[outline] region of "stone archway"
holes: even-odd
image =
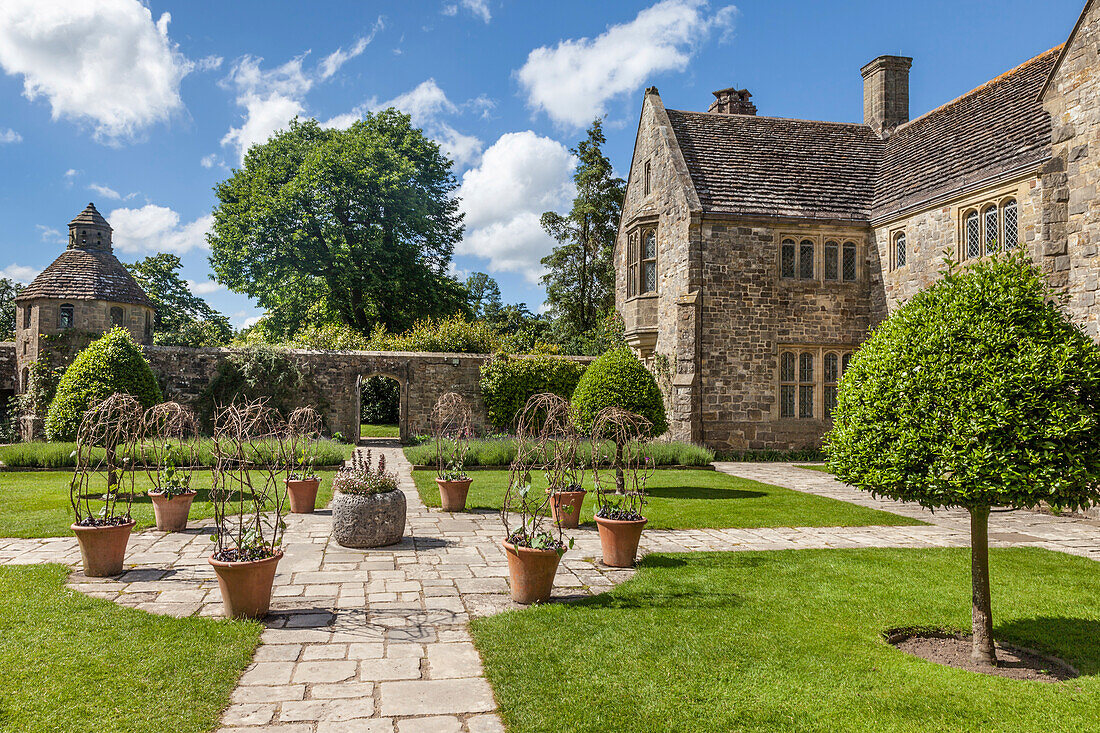
[[[396,384],[397,398],[397,406],[396,423],[398,430],[398,437],[401,442],[406,442],[408,438],[408,380],[394,374],[375,370],[368,373],[360,373],[356,380],[356,403],[358,411],[357,425],[359,429],[358,437],[359,442],[365,438],[362,431],[364,417],[363,410],[364,390],[369,380],[376,378],[387,380]]]

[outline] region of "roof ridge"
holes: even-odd
[[[666,108],[666,111],[684,114],[688,114],[720,118],[738,118],[772,120],[787,122],[798,122],[812,124],[818,124],[844,126],[871,129],[868,125],[862,123],[844,122],[824,120],[812,120],[800,118],[791,118],[767,115],[758,115],[736,114],[712,112],[702,112],[690,110],[684,110],[670,109]]]

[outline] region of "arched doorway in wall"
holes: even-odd
[[[359,377],[359,397],[360,415],[359,439],[400,438],[405,408],[405,393],[404,384],[396,378],[391,376],[377,373]]]

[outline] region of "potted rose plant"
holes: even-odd
[[[465,470],[465,461],[469,448],[469,440],[471,432],[471,411],[465,400],[458,394],[451,392],[441,396],[434,407],[432,417],[433,436],[435,441],[437,474],[436,481],[440,493],[442,510],[450,512],[464,511],[468,493],[472,480]]]
[[[130,514],[134,488],[134,467],[131,456],[140,436],[143,410],[137,400],[126,394],[116,393],[99,402],[86,412],[79,427],[76,451],[76,465],[69,489],[75,520],[71,527],[78,541],[85,575],[92,577],[106,577],[120,574],[123,569],[126,546],[135,523]]]
[[[333,537],[340,546],[355,548],[367,548],[395,544],[402,539],[406,520],[406,499],[398,484],[397,475],[386,471],[385,454],[379,455],[377,465],[373,466],[371,450],[364,453],[356,451],[349,465],[339,470],[333,481],[334,495],[332,503]]]
[[[194,461],[194,449],[198,436],[197,422],[191,410],[175,402],[165,402],[149,408],[144,415],[144,442],[147,451],[146,468],[154,487],[147,492],[153,504],[156,529],[167,532],[178,532],[186,529],[189,511],[196,494],[190,485],[191,473]]]
[[[287,445],[289,456],[286,484],[288,492],[291,513],[314,513],[320,483],[320,479],[313,471],[316,441],[320,435],[322,422],[319,414],[310,407],[300,407],[293,411],[288,422],[288,438]]]
[[[269,609],[275,572],[283,554],[280,548],[285,525],[282,516],[287,506],[282,469],[270,456],[270,447],[275,444],[284,452],[288,441],[286,426],[261,400],[243,405],[234,404],[218,410],[215,416],[215,468],[210,496],[214,511],[215,529],[211,538],[216,547],[208,559],[217,576],[226,614],[230,618],[259,618],[265,616]]]
[[[651,471],[651,461],[645,450],[650,433],[651,423],[645,418],[617,407],[607,407],[599,413],[593,423],[592,438],[593,476],[598,507],[595,516],[601,543],[604,564],[613,567],[630,567],[634,564],[642,532],[647,520],[640,510],[645,504],[645,487]]]

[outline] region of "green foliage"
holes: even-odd
[[[463,234],[452,163],[404,114],[391,109],[369,114],[346,129],[323,128],[316,120],[297,121],[247,152],[242,166],[214,189],[218,200],[210,235],[211,263],[219,281],[256,299],[269,313],[271,331],[283,341],[309,323],[323,323],[328,315],[364,334],[378,325],[402,331],[421,318],[465,311],[468,293],[446,272],[455,246]]]
[[[92,405],[116,392],[130,394],[147,408],[161,401],[161,392],[148,362],[126,328],[116,327],[85,348],[65,371],[58,384],[56,394],[50,405],[45,422],[46,435],[52,440],[74,440],[84,414]]]
[[[646,445],[646,452],[654,466],[708,466],[714,459],[714,453],[705,447],[681,442],[652,441]],[[495,467],[508,467],[517,455],[517,441],[510,437],[492,437],[480,439],[471,439],[465,461],[466,466]],[[429,442],[404,448],[405,457],[414,465],[425,466],[433,464],[436,453],[434,440]],[[592,445],[590,441],[582,441],[578,447],[577,456],[578,463],[587,467],[592,465]],[[632,456],[636,448],[636,444],[628,444],[625,449],[628,456]],[[605,457],[613,453],[606,445],[600,455]],[[539,460],[547,463],[552,456],[540,455]],[[0,447],[0,458],[4,454]]]
[[[15,299],[24,286],[20,283],[5,277],[0,279],[0,341],[13,341],[16,325],[16,308]]]
[[[1034,506],[1041,501],[1072,509],[1100,500],[1100,351],[1053,301],[1039,271],[1021,255],[945,272],[944,278],[909,301],[884,322],[854,356],[840,386],[833,427],[826,440],[829,467],[839,479],[879,495],[917,502],[926,507],[953,506],[976,508],[994,505]]]
[[[396,424],[400,417],[400,386],[395,380],[380,376],[376,376],[363,380],[361,388],[361,406],[360,417],[362,422],[374,425],[389,425]]]
[[[615,406],[640,415],[652,423],[652,436],[659,436],[668,430],[662,395],[653,375],[627,346],[609,351],[595,360],[587,369],[577,385],[572,398],[572,402],[578,427],[585,431],[590,430],[598,413],[608,407]]]
[[[158,345],[187,346],[197,347],[226,345],[232,337],[232,329],[227,318],[209,306],[203,298],[193,295],[187,282],[180,277],[178,272],[182,265],[180,258],[175,254],[159,253],[133,263],[125,265],[155,305],[154,343]]]
[[[501,352],[480,368],[480,388],[487,408],[490,421],[496,428],[506,431],[512,429],[516,416],[523,408],[531,396],[542,393],[554,393],[568,400],[585,370],[585,365],[573,360],[547,355],[518,357]]]
[[[268,405],[286,417],[297,407],[305,405],[306,395],[319,396],[316,390],[294,361],[290,359],[285,350],[266,345],[254,345],[234,350],[219,365],[217,373],[200,397],[198,403],[198,414],[203,425],[207,428],[211,426],[215,408],[233,403],[265,399]],[[310,405],[323,412],[323,405]]]
[[[369,337],[358,333],[348,326],[333,323],[307,326],[294,335],[293,345],[305,348],[341,350],[392,351],[462,353],[492,353],[501,347],[502,338],[487,321],[471,321],[462,316],[455,315],[437,319],[420,319],[411,328],[401,333],[392,333],[382,326],[376,326]]]
[[[9,468],[62,468],[75,466],[75,443],[62,441],[52,442],[36,442],[0,446],[0,463]],[[323,438],[314,442],[310,448],[316,466],[341,466],[351,455],[353,447]],[[189,452],[173,449],[167,456],[177,466],[185,465],[189,457],[195,466],[211,467],[215,465],[212,438],[202,438],[190,448]],[[139,467],[151,466],[155,468],[156,462],[151,448],[147,445],[140,445],[135,448],[120,450],[121,456],[130,458]],[[275,442],[257,442],[257,457],[262,461],[279,463],[278,446]],[[97,458],[103,456],[103,450],[93,448],[92,455]]]

